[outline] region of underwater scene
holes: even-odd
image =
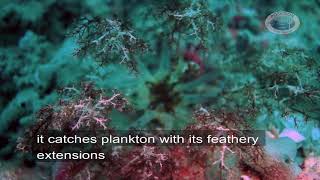
[[[320,180],[320,0],[164,0],[0,0],[0,180],[181,180]],[[190,141],[186,144],[181,143],[157,144],[148,141],[158,141],[166,132],[172,137],[174,133],[187,133]],[[143,136],[131,137],[139,129]],[[130,134],[128,138],[116,136],[120,134]],[[262,136],[248,135],[247,130]],[[97,144],[99,137],[104,141]],[[228,138],[221,138],[227,132]],[[209,141],[201,145],[204,139]]]

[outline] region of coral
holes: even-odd
[[[142,56],[140,61],[138,59],[137,69],[139,73],[144,75],[143,76],[139,75],[137,76],[124,68],[117,65],[111,65],[104,69],[89,77],[90,80],[98,82],[96,86],[103,88],[114,88],[118,89],[125,94],[135,110],[139,112],[137,120],[132,123],[132,127],[141,128],[149,126],[160,127],[166,129],[182,128],[183,127],[192,120],[191,116],[189,112],[199,104],[207,102],[219,92],[219,90],[215,88],[211,88],[205,83],[210,81],[215,77],[213,73],[203,73],[201,76],[190,73],[191,68],[182,58],[182,54],[176,59],[169,55],[163,55],[159,60],[159,64],[154,64],[148,60],[150,60],[158,57],[153,56]],[[147,68],[149,66],[155,66],[159,68],[155,71],[152,71]],[[199,88],[193,89],[194,86],[198,86]]]
[[[311,157],[313,156],[306,158],[304,162],[304,166],[303,170],[296,179],[301,180],[318,179],[320,176],[320,161],[319,157]]]
[[[91,160],[75,162],[77,161],[56,162],[55,178],[58,180],[87,178],[92,179],[98,176],[106,176],[112,179],[126,178],[133,179],[179,179],[182,177],[189,179],[206,179],[209,173],[211,177],[218,178],[226,177],[226,179],[234,179],[254,174],[261,179],[292,179],[293,175],[292,171],[284,162],[277,160],[273,157],[267,154],[262,147],[244,146],[236,144],[225,145],[219,146],[214,145],[198,146],[158,146],[148,145],[129,147],[131,146],[123,146],[120,148],[112,148],[111,151],[107,151],[107,159],[100,161],[95,161]],[[196,122],[188,126],[185,130],[192,131],[202,130],[217,131],[228,131],[233,130],[240,133],[237,129],[247,126],[243,119],[232,113],[205,110],[201,109],[195,113]],[[63,123],[67,127],[70,123],[65,120],[61,122],[57,117],[52,121],[57,121],[57,125]],[[40,119],[32,128],[40,130],[39,125],[43,124]],[[25,144],[29,144],[27,140],[33,136],[25,136]],[[52,130],[56,126],[47,126]]]
[[[88,54],[92,54],[95,59],[99,60],[104,64],[108,62],[112,61],[112,59],[120,59],[119,64],[126,64],[133,69],[135,68],[135,63],[132,56],[138,53],[138,51],[142,51],[146,46],[141,40],[134,36],[132,31],[124,29],[122,24],[116,20],[106,19],[97,18],[82,18],[75,29],[69,34],[77,37],[77,41],[80,47],[77,50],[76,55],[80,56],[84,56]]]
[[[76,44],[70,39],[66,39],[65,42],[58,46],[56,46],[45,38],[31,31],[27,31],[19,42],[19,46],[15,47],[1,47],[0,51],[1,57],[0,67],[2,68],[1,73],[0,104],[1,110],[0,115],[1,129],[1,138],[4,139],[0,153],[2,158],[11,159],[17,158],[13,151],[17,135],[34,121],[35,113],[44,106],[52,104],[58,99],[57,89],[77,81],[82,78],[92,68],[91,64],[79,61],[74,61],[71,50]],[[79,67],[75,72],[74,66]]]
[[[83,90],[78,90],[74,88],[67,88],[63,89],[63,93],[66,93],[66,97],[60,100],[57,105],[44,107],[39,110],[36,124],[30,127],[30,128],[26,133],[25,137],[19,139],[19,143],[17,146],[21,151],[30,152],[32,148],[36,148],[33,141],[39,133],[45,135],[49,133],[47,132],[52,130],[61,131],[67,134],[73,131],[77,132],[81,130],[93,131],[103,130],[107,131],[111,128],[108,126],[110,119],[109,117],[112,110],[117,110],[121,112],[128,110],[128,104],[127,100],[123,98],[121,94],[114,92],[112,96],[106,96],[104,92],[93,88],[92,84],[85,84]],[[66,98],[68,97],[73,97],[70,99]]]

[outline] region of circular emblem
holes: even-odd
[[[299,28],[300,24],[300,20],[299,19],[295,14],[288,12],[282,11],[278,11],[280,12],[276,12],[269,15],[265,21],[265,25],[268,30],[274,33],[279,34],[287,34],[291,33],[295,31]]]

